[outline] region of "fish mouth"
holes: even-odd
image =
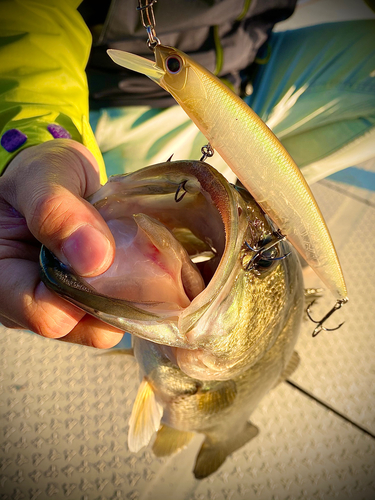
[[[113,49],[108,49],[107,52],[108,54],[115,63],[125,68],[145,75],[157,83],[159,83],[165,74],[164,70],[159,67],[156,63],[150,60],[140,56],[134,54],[119,50]]]
[[[126,175],[114,176],[97,192],[88,199],[100,213],[113,232],[118,231],[119,239],[125,239],[124,249],[117,245],[115,261],[106,273],[94,278],[82,278],[57,260],[44,246],[40,258],[43,282],[64,298],[90,314],[116,327],[145,339],[177,347],[186,347],[189,343],[181,323],[182,315],[190,325],[192,316],[197,317],[205,312],[223,280],[227,280],[231,271],[230,261],[238,257],[235,252],[238,212],[237,205],[234,201],[235,192],[224,178],[208,165],[200,162],[179,161],[157,165]],[[123,261],[116,262],[117,255]]]

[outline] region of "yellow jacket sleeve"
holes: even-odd
[[[80,0],[1,0],[0,6],[0,174],[15,155],[23,149],[55,138],[68,136],[88,147],[98,161],[101,172],[101,181],[104,182],[106,177],[104,163],[88,121],[88,89],[85,70],[91,46],[91,34],[77,10]]]

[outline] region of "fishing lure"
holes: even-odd
[[[246,103],[215,76],[188,56],[179,50],[156,43],[153,47],[156,62],[133,54],[113,49],[108,50],[108,54],[117,64],[145,75],[169,92],[206,137],[211,145],[216,150],[263,209],[335,296],[336,302],[332,313],[348,301],[346,285],[336,251],[326,224],[312,193],[303,176],[293,160],[277,138],[268,127]]]

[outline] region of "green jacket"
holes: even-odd
[[[11,153],[0,145],[0,174],[13,157],[24,148],[54,139],[50,125],[59,125],[75,140],[87,146],[94,155],[99,164],[101,173],[101,181],[105,182],[106,177],[104,163],[89,123],[88,90],[85,69],[89,55],[92,41],[90,32],[77,10],[80,0],[40,0],[33,2],[26,0],[2,0],[0,6],[0,136],[12,129],[17,129],[28,138],[23,145]]]

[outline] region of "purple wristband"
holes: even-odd
[[[71,134],[64,128],[60,125],[52,123],[47,126],[47,129],[55,139],[62,138],[67,139],[71,139]]]
[[[27,136],[17,129],[10,129],[3,134],[1,138],[0,144],[7,152],[11,153],[15,151],[21,147],[27,140]]]

